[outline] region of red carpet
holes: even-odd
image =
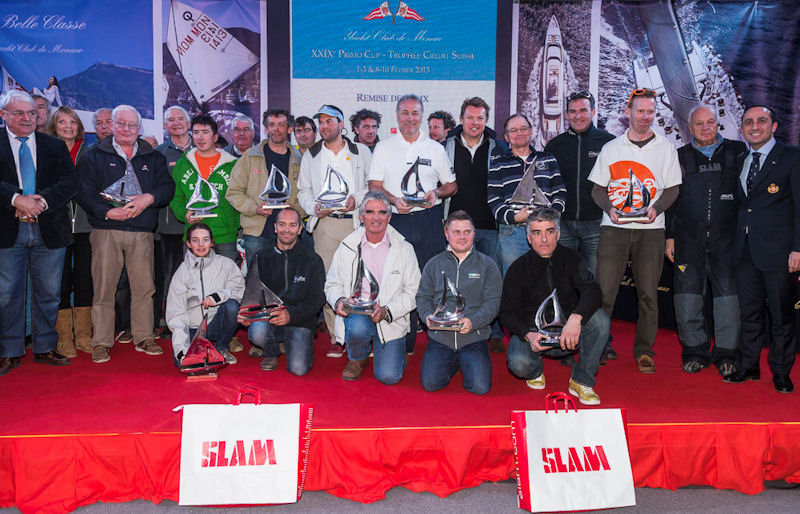
[[[222,371],[217,382],[188,382],[176,372],[169,357],[150,357],[134,351],[132,345],[116,345],[109,363],[96,365],[83,353],[66,369],[33,364],[30,355],[0,383],[0,506],[17,506],[24,512],[64,512],[95,501],[112,501],[177,499],[181,416],[171,410],[182,403],[230,403],[241,385],[255,381],[262,389],[263,401],[276,403],[309,402],[315,407],[307,487],[364,502],[380,500],[387,489],[398,485],[442,495],[489,480],[504,480],[513,474],[508,411],[542,408],[545,394],[566,389],[570,372],[556,361],[546,360],[547,390],[534,392],[508,373],[503,355],[493,355],[493,387],[489,394],[481,397],[464,392],[459,374],[443,392],[426,393],[418,383],[425,338],[421,337],[402,382],[387,387],[374,380],[370,366],[360,380],[346,383],[339,378],[346,360],[326,358],[327,337],[318,339],[314,368],[304,378],[287,374],[282,358],[277,372],[260,372],[257,360],[239,353],[239,363]],[[636,371],[631,351],[634,324],[615,321],[613,331],[620,359],[600,368],[596,389],[606,407],[626,407],[635,485],[670,488],[691,485],[709,485],[753,494],[761,491],[763,479],[800,480],[800,395],[774,393],[764,353],[761,381],[738,385],[724,384],[713,368],[691,376],[680,371],[680,349],[674,332],[662,331],[655,345],[658,373],[647,376]]]

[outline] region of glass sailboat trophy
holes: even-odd
[[[352,294],[344,303],[343,307],[344,311],[353,314],[372,315],[379,293],[379,286],[376,280],[363,261],[359,256],[359,261]],[[368,292],[364,296],[364,282],[367,281]]]
[[[193,193],[186,205],[186,209],[194,211],[193,217],[198,218],[216,218],[218,215],[212,211],[219,205],[219,194],[216,188],[209,181],[205,179],[198,173]],[[208,190],[208,197],[204,196],[204,190]]]
[[[208,316],[206,313],[203,318],[200,326],[196,332],[185,355],[181,361],[179,367],[181,373],[192,375],[206,375],[213,374],[225,365],[224,357],[221,354],[208,339],[207,330]]]
[[[346,182],[340,173],[331,166],[329,164],[323,182],[321,191],[317,196],[315,200],[321,204],[320,211],[340,211],[346,209],[345,205],[349,192],[349,188]]]
[[[264,209],[281,209],[289,207],[288,200],[292,193],[292,186],[287,176],[273,164],[271,168],[267,183],[259,198],[265,202]]]
[[[547,337],[539,341],[540,346],[545,347],[560,348],[559,337],[566,322],[566,320],[558,299],[556,289],[553,289],[552,293],[543,300],[537,310],[535,318],[536,328],[537,331]],[[546,314],[548,310],[548,303],[552,304],[552,310],[553,318],[547,321]]]
[[[419,165],[420,161],[418,157],[414,163],[409,169],[403,177],[401,181],[401,192],[403,196],[403,200],[410,206],[428,206],[428,202],[425,198],[426,193],[422,187],[419,177]]]
[[[441,301],[433,313],[428,317],[427,322],[428,328],[432,330],[443,330],[456,331],[460,330],[463,317],[463,310],[465,306],[465,300],[463,296],[451,280],[447,278],[445,272],[442,270],[442,277],[444,285]],[[451,302],[447,302],[449,298],[453,298]]]
[[[648,221],[647,211],[648,212],[651,199],[650,191],[633,172],[629,167],[629,190],[625,201],[621,209],[619,209],[619,217],[627,221],[635,222]],[[642,202],[641,207],[634,207],[634,196],[636,191],[640,191]]]
[[[268,321],[277,311],[286,309],[284,302],[261,281],[257,264],[254,260],[254,266],[249,270],[246,282],[245,291],[241,302],[239,312],[245,321],[253,322],[260,321]]]
[[[124,206],[134,197],[142,194],[141,186],[130,162],[127,162],[124,175],[101,192],[100,196],[116,207]]]
[[[535,177],[535,172],[537,160],[535,158],[528,167],[513,194],[506,202],[509,208],[514,211],[522,210],[525,207],[551,207],[551,203],[536,182]]]

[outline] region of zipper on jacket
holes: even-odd
[[[580,184],[582,179],[581,172],[581,150],[582,138],[581,134],[577,134],[578,145],[577,152],[577,166],[576,199],[576,213],[575,217],[576,221],[580,220]]]
[[[201,313],[205,314],[204,313],[205,308],[202,303],[205,298],[204,287],[203,274],[204,262],[204,258],[201,257],[199,264],[200,281],[201,289]]]

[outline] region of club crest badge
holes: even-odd
[[[778,193],[780,189],[779,186],[774,183],[771,183],[768,187],[767,189],[768,193],[773,194]]]

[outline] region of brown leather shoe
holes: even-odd
[[[64,366],[70,364],[70,359],[61,354],[54,350],[44,353],[40,353],[34,354],[34,363],[44,363],[49,364],[55,366]]]
[[[489,341],[489,348],[490,352],[495,353],[505,353],[506,349],[502,338],[490,338]]]
[[[369,359],[365,359],[361,360],[349,360],[347,365],[343,371],[342,375],[342,379],[350,381],[356,380],[360,377],[364,370],[368,366]]]
[[[639,371],[643,373],[655,373],[656,369],[653,359],[647,355],[641,355],[637,360],[637,366]]]
[[[0,376],[7,374],[11,371],[10,370],[20,365],[20,357],[0,357]]]

